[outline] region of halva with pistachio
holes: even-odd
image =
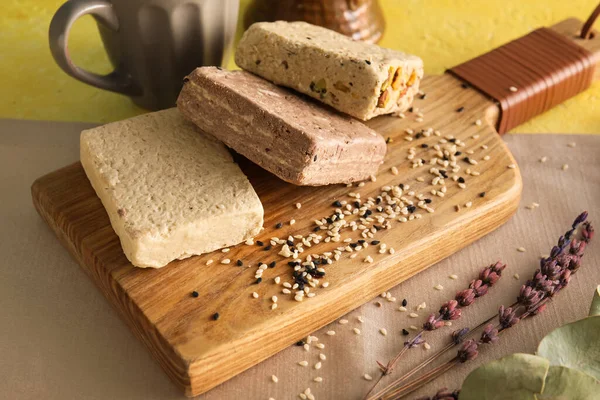
[[[291,22],[278,21],[267,23],[254,23],[244,34],[239,44],[235,58],[237,64],[242,68],[265,78],[279,85],[287,86],[321,101],[340,111],[362,120],[368,120],[379,115],[399,113],[409,108],[414,97],[418,93],[420,80],[423,75],[423,64],[420,58],[397,51],[358,41],[333,31],[303,22]]]

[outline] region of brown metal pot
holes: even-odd
[[[351,37],[356,40],[361,40],[372,43],[376,43],[381,39],[385,26],[383,15],[378,0],[254,0],[249,6],[244,17],[244,24],[246,28],[254,22],[283,20],[288,21],[304,21],[331,29]]]

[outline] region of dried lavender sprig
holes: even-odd
[[[459,397],[460,390],[456,390],[451,392],[447,391],[447,388],[441,388],[434,396],[430,397],[423,397],[416,400],[458,400],[458,395]]]
[[[410,340],[406,342],[398,354],[384,366],[378,362],[381,372],[380,376],[374,383],[369,391],[364,397],[367,398],[384,376],[390,374],[398,361],[407,350],[416,346],[424,342],[422,335],[427,331],[433,331],[445,325],[444,321],[455,320],[461,318],[461,309],[470,305],[478,298],[487,294],[489,287],[493,286],[499,280],[506,265],[499,261],[483,269],[476,280],[471,281],[469,288],[457,293],[454,299],[447,302],[442,305],[437,315],[431,314],[423,325],[423,329]]]
[[[594,237],[594,229],[590,222],[584,222],[587,218],[587,211],[578,216],[567,233],[559,238],[558,245],[553,248],[552,255],[545,262],[554,262],[561,267],[556,271],[551,264],[546,267],[546,273],[551,274],[556,274],[555,280],[549,280],[547,275],[543,274],[541,269],[536,271],[532,280],[528,281],[521,289],[518,301],[509,307],[501,306],[497,315],[499,322],[498,326],[487,325],[478,341],[470,340],[464,343],[456,356],[463,362],[476,358],[478,353],[478,345],[492,343],[498,340],[498,335],[516,324],[522,319],[536,315],[543,311],[556,293],[565,287],[569,282],[571,274],[579,269],[586,245]],[[430,362],[423,362],[404,376],[387,386],[371,399],[387,398],[388,395],[403,396],[410,393],[445,372],[448,369],[437,368],[419,378],[399,387],[395,386],[423,368]],[[582,223],[581,241],[570,238],[578,225]],[[452,343],[428,359],[432,361],[436,359],[456,344]],[[539,295],[527,289],[527,287],[535,288],[544,296],[538,300]],[[493,316],[473,330],[486,324],[496,317]],[[566,247],[569,246],[569,253],[565,254]],[[517,312],[520,308],[521,312],[517,317]]]

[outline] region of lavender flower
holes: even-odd
[[[499,323],[502,329],[507,329],[515,325],[519,322],[519,318],[516,315],[515,311],[510,307],[505,308],[502,304],[499,309]]]
[[[457,309],[458,303],[456,300],[450,300],[442,305],[439,311],[440,317],[444,320],[455,320],[460,318],[461,314],[461,311],[458,307]]]
[[[458,400],[458,398],[460,390],[456,390],[452,392],[448,392],[446,388],[442,388],[432,397],[424,397],[417,399],[420,400]]]
[[[475,294],[475,298],[478,298],[484,296],[488,291],[488,285],[484,284],[482,280],[473,280],[470,285],[469,287],[473,290]]]
[[[441,327],[445,325],[443,321],[439,321],[436,319],[434,314],[431,314],[426,321],[423,326],[424,330],[428,331],[432,331]]]
[[[475,291],[472,289],[466,289],[457,293],[455,299],[461,307],[465,307],[468,306],[474,302],[475,298]]]
[[[461,343],[464,339],[465,336],[469,333],[470,329],[468,328],[462,328],[462,329],[454,331],[452,334],[452,341],[457,345]]]
[[[476,341],[471,339],[463,343],[461,347],[458,351],[457,357],[460,362],[463,363],[470,360],[475,359],[478,355],[478,345]]]
[[[494,328],[493,324],[488,324],[482,333],[482,334],[480,339],[481,343],[485,343],[488,344],[496,342],[498,339],[498,330]]]
[[[529,306],[535,305],[540,302],[543,297],[543,293],[527,285],[523,285],[521,288],[520,293],[517,299],[518,303],[523,304]]]

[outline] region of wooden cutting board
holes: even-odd
[[[198,395],[303,338],[312,332],[467,245],[500,226],[517,210],[522,186],[520,173],[511,154],[494,128],[498,117],[497,105],[476,90],[463,87],[458,79],[447,74],[440,76],[426,76],[421,85],[427,97],[415,99],[414,112],[406,112],[406,118],[379,117],[367,124],[390,140],[386,160],[374,182],[368,181],[362,186],[297,187],[284,182],[244,160],[239,161],[255,188],[265,208],[265,229],[256,239],[268,244],[271,237],[285,239],[290,235],[309,235],[317,225],[313,221],[332,215],[334,200],[353,202],[350,192],[359,193],[362,200],[377,196],[384,186],[410,185],[410,190],[431,200],[432,213],[418,207],[415,213],[422,217],[405,222],[394,219],[391,228],[378,231],[373,237],[396,251],[379,254],[379,246],[374,245],[355,253],[344,252],[339,261],[325,267],[326,275],[313,291],[317,296],[298,302],[282,292],[283,286],[273,280],[279,276],[282,282],[292,282],[292,270],[278,253],[280,245],[266,252],[263,246],[240,244],[226,253],[219,252],[175,262],[159,270],[133,268],[124,255],[118,239],[100,202],[88,181],[79,162],[37,179],[31,188],[36,209],[137,335],[146,345],[167,373],[189,396]],[[412,168],[413,161],[420,158],[430,161],[435,151],[431,146],[455,139],[463,143],[457,175],[465,179],[465,188],[460,188],[449,171],[444,197],[430,194],[432,189],[441,190],[441,185],[433,186],[429,166]],[[330,251],[346,243],[321,243],[306,249],[303,255]],[[259,262],[270,263],[278,263],[264,272],[262,283],[256,285],[254,276]],[[356,242],[360,233],[347,231],[342,236]],[[416,133],[430,128],[441,133],[422,136]],[[415,148],[415,160],[406,160],[410,148]],[[278,308],[271,310],[273,294],[278,297]],[[573,29],[568,21],[554,29]],[[233,260],[230,264],[219,263],[225,258]],[[237,259],[244,261],[243,268],[236,265]],[[391,173],[392,166],[398,168],[398,174]],[[190,295],[194,290],[200,294],[197,298]],[[477,163],[463,161],[464,156]],[[363,261],[368,255],[373,263]],[[274,227],[281,221],[283,228]],[[219,312],[219,320],[212,319]]]

